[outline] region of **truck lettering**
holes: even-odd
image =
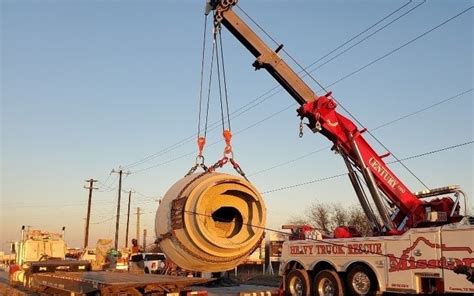
[[[313,253],[313,246],[309,245],[297,245],[293,246],[290,246],[290,254],[295,255],[312,255]]]
[[[386,181],[389,186],[395,189],[395,188],[398,184],[397,180],[388,172],[385,169],[374,157],[371,157],[369,160],[369,165]]]
[[[447,246],[444,244],[433,243],[426,238],[419,236],[409,247],[402,251],[402,255],[398,257],[393,254],[388,254],[389,260],[389,272],[394,272],[415,269],[435,269],[439,268],[446,269],[453,269],[458,266],[463,266],[474,267],[474,257],[456,258],[449,257],[449,260],[443,256],[438,259],[417,259],[413,256],[409,255],[411,251],[415,249],[420,243],[423,243],[430,248],[436,249],[440,249],[444,252],[455,251],[464,251],[472,254],[473,250],[469,247],[459,246]]]
[[[457,266],[465,266],[472,267],[474,264],[474,258],[454,258],[448,261],[444,256],[439,259],[421,259],[417,260],[416,258],[412,256],[404,255],[398,258],[390,254],[389,257],[389,272],[393,272],[409,270],[414,269],[435,269],[439,268],[446,269],[453,269]]]
[[[370,243],[362,244],[364,243],[356,244],[348,244],[348,254],[382,254],[382,249],[381,251],[382,244],[380,243]]]

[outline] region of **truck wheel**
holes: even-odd
[[[375,295],[378,286],[376,277],[370,269],[366,267],[361,265],[357,265],[348,272],[347,277],[347,287],[351,295]]]
[[[286,296],[311,296],[311,289],[309,277],[308,273],[304,270],[300,269],[296,269],[288,273],[285,280],[285,288]]]
[[[146,274],[149,274],[150,272],[148,268],[146,267],[144,271]]]
[[[314,279],[313,288],[315,295],[334,296],[344,296],[344,289],[340,278],[336,272],[331,270],[323,270],[318,272]]]

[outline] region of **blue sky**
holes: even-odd
[[[115,188],[117,175],[109,176],[110,170],[139,160],[191,136],[196,132],[203,21],[203,1],[16,1],[2,0],[1,5],[1,53],[2,191],[0,217],[2,250],[7,248],[6,242],[17,239],[21,225],[54,230],[66,225],[70,246],[82,245],[87,193],[84,180],[93,177]],[[452,21],[354,75],[330,87],[337,99],[369,129],[436,103],[473,87],[473,16],[472,9]],[[298,124],[292,99],[284,92],[280,92],[232,121],[235,157],[259,189],[265,191],[338,174],[345,172],[342,160],[327,149],[286,165],[251,176],[254,173],[288,161],[330,144],[326,138],[306,130],[303,139],[298,138]],[[241,1],[239,5],[271,34],[303,65],[308,65],[409,1]],[[375,131],[375,135],[398,157],[402,158],[473,140],[473,91]],[[472,1],[429,1],[313,73],[323,85],[328,85],[425,32],[472,5]],[[153,241],[155,202],[177,180],[185,174],[194,161],[195,144],[192,140],[161,156],[129,169],[133,173],[124,180],[124,189],[134,188],[132,208],[141,207],[143,211],[142,222],[148,230],[149,242]],[[291,217],[301,215],[315,201],[355,204],[357,200],[346,177],[330,180],[266,194],[269,226],[276,229]],[[251,65],[254,59],[224,28],[223,37],[231,113],[275,86],[275,81],[263,70],[255,72]],[[431,187],[460,184],[471,197],[473,193],[473,149],[471,144],[455,149],[407,161],[406,165]],[[116,191],[99,184],[102,190],[94,192],[92,223],[90,244],[98,238],[112,237],[115,223]],[[400,165],[392,165],[393,169],[414,192],[424,188]],[[205,158],[212,163],[222,154],[223,143],[206,147]],[[213,96],[211,104],[211,122],[219,120],[218,97]],[[413,1],[391,18],[370,31],[365,36],[421,2]],[[237,132],[285,108],[289,108],[242,133]],[[209,131],[208,144],[220,140],[219,132]],[[131,217],[131,232],[135,233],[135,217]],[[167,163],[144,171],[139,170],[161,163]],[[322,94],[312,81],[307,81],[317,92]],[[379,153],[386,152],[374,144]],[[121,209],[126,209],[125,197]]]

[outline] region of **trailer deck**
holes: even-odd
[[[165,295],[165,293],[174,292],[181,292],[185,288],[189,286],[204,283],[209,281],[209,279],[147,274],[137,274],[125,272],[94,271],[88,272],[65,272],[43,273],[37,273],[32,276],[32,282],[33,286],[55,289],[74,293],[83,294],[100,291],[101,295],[114,294],[124,292],[134,295],[140,295],[153,292]]]

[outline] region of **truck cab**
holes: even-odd
[[[138,253],[132,255],[130,259],[130,266],[135,266],[132,268],[137,268],[142,270],[146,273],[159,273],[165,267],[165,263],[166,257],[163,253]]]
[[[30,289],[34,273],[40,273],[62,271],[83,271],[90,270],[90,263],[86,261],[66,260],[67,247],[62,234],[39,230],[33,230],[25,232],[23,227],[22,232],[22,237],[20,241],[15,242],[12,248],[15,254],[15,264],[10,267],[9,278],[11,283],[19,283]]]

